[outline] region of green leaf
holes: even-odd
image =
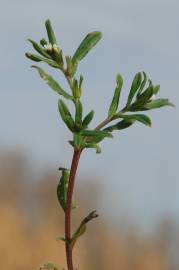
[[[112,117],[116,112],[117,111],[120,97],[121,89],[122,89],[123,81],[122,77],[119,73],[116,77],[116,85],[117,83],[115,90],[113,98],[108,112],[108,117]]]
[[[104,129],[106,131],[112,132],[112,131],[116,130],[120,130],[125,129],[131,126],[136,120],[123,120],[121,121],[116,124],[110,126]]]
[[[154,92],[154,88],[152,84],[151,86],[150,86],[140,95],[139,96],[137,100],[140,101],[140,100],[144,102],[145,103],[150,99]]]
[[[60,114],[62,119],[70,130],[73,132],[75,131],[75,123],[65,103],[60,99],[59,100],[58,104],[59,112]]]
[[[38,53],[47,58],[50,58],[51,60],[51,58],[47,52],[37,43],[34,41],[30,39],[27,40],[33,45],[33,47]]]
[[[57,194],[58,200],[61,206],[65,213],[66,203],[67,193],[68,187],[69,175],[69,173],[70,175],[69,170],[64,168],[63,170],[62,168],[62,175],[60,179],[59,183],[57,187]]]
[[[53,46],[53,44],[57,44],[56,38],[53,30],[51,24],[50,20],[48,20],[50,19],[46,20],[45,24],[46,28],[49,41],[49,44],[50,42]]]
[[[87,54],[97,43],[102,37],[102,33],[97,31],[96,31],[88,34],[83,40],[77,49],[72,59],[74,64],[75,63],[81,61]]]
[[[99,147],[95,145],[100,142],[105,138],[108,137],[108,138],[112,138],[113,137],[111,133],[107,131],[101,130],[83,130],[80,132],[83,136],[87,137],[86,139],[86,143],[89,143],[93,145],[93,147],[91,145],[91,148],[98,148]],[[88,146],[89,148],[89,145]],[[98,152],[98,149],[97,150]]]
[[[159,108],[165,106],[170,106],[175,107],[175,105],[171,103],[168,99],[157,99],[155,100],[150,102],[146,104],[145,103],[144,109],[149,109],[147,110]]]
[[[32,54],[30,53],[26,53],[25,56],[31,60],[37,62],[41,62],[42,61],[41,57],[40,57],[37,55]]]
[[[111,138],[113,137],[111,133],[110,135],[110,133],[106,131],[96,130],[83,130],[82,132],[81,130],[81,135],[84,136],[91,137],[91,136],[93,137],[98,136],[102,136],[103,138],[107,137],[111,137]]]
[[[151,126],[151,121],[149,117],[145,115],[141,114],[126,115],[122,114],[118,114],[119,119],[120,118],[123,118],[125,120],[130,120],[128,121],[135,120],[136,120],[148,126]]]
[[[128,107],[131,103],[133,98],[135,95],[140,86],[142,81],[142,77],[141,72],[140,72],[136,74],[133,80],[129,94],[126,106]]]
[[[58,200],[61,206],[64,211],[65,212],[67,196],[68,187],[70,171],[68,169],[64,168],[60,168],[58,169],[62,171],[62,175],[60,179],[59,183],[57,187],[57,194]],[[62,237],[58,237],[58,241],[59,239],[64,241],[66,240]],[[72,209],[76,208],[76,207],[73,202],[72,205]]]
[[[86,224],[93,219],[98,217],[98,213],[97,215],[96,211],[92,211],[87,217],[85,217],[76,231],[73,235],[71,239],[71,240],[70,244],[72,248],[73,248],[75,244],[79,237],[85,233],[86,229]]]
[[[84,118],[82,124],[83,128],[87,128],[89,124],[92,120],[94,116],[94,111],[93,110],[89,112]]]
[[[128,111],[138,111],[142,110],[142,109],[148,101],[149,101],[153,94],[153,86],[149,86],[138,98],[133,104],[128,107]]]
[[[81,104],[80,100],[75,100],[75,106],[76,110],[75,115],[75,123],[77,126],[81,126],[82,124],[82,115],[83,111],[82,102]]]
[[[145,72],[142,72],[143,76],[144,77],[139,89],[137,93],[137,99],[143,90],[147,82],[147,76]]]
[[[38,55],[33,54],[29,53],[27,53],[25,54],[27,58],[32,59],[30,60],[38,62],[42,61],[55,68],[59,68],[59,65],[54,61],[50,59],[44,58]]]
[[[73,100],[73,97],[67,93],[67,92],[63,90],[59,84],[54,80],[52,76],[48,75],[42,68],[35,66],[31,66],[34,68],[36,68],[41,78],[56,92],[60,95],[61,95],[67,99]]]

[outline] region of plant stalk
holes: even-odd
[[[65,235],[66,243],[65,241],[66,249],[66,257],[68,270],[73,270],[73,263],[72,252],[72,248],[70,244],[71,234],[71,216],[72,200],[73,192],[74,188],[75,178],[79,161],[82,150],[81,149],[79,150],[74,150],[73,157],[71,165],[69,180],[68,186],[67,197],[65,213]]]

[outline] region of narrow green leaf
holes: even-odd
[[[142,77],[141,72],[140,72],[136,74],[133,80],[129,94],[126,106],[129,106],[131,104],[132,100],[140,86],[142,81]]]
[[[29,53],[24,54],[26,55],[26,57],[34,61],[38,62],[42,61],[55,68],[59,68],[59,65],[54,61],[50,59],[44,58],[38,55],[33,54]]]
[[[67,196],[68,187],[70,171],[68,169],[64,168],[60,168],[61,172],[62,170],[62,175],[60,179],[59,183],[57,187],[57,195],[59,203],[64,211],[65,212]],[[58,236],[58,240],[66,241],[65,238],[61,237],[59,238]],[[76,208],[76,207],[73,202],[72,205],[72,209]]]
[[[151,86],[150,86],[139,96],[137,100],[140,101],[140,100],[144,102],[145,103],[151,98],[154,93],[154,88],[152,84]]]
[[[135,102],[128,107],[128,111],[138,111],[142,110],[142,109],[148,101],[149,101],[153,94],[153,86],[149,86],[138,98]]]
[[[61,100],[59,100],[58,104],[59,112],[63,121],[64,121],[68,128],[73,132],[75,131],[75,123],[68,109],[67,108],[67,107],[63,101]]]
[[[116,77],[116,86],[113,98],[108,112],[108,117],[112,117],[116,112],[117,111],[120,97],[121,89],[122,89],[123,81],[122,77],[119,73]]]
[[[32,44],[32,45],[35,50],[40,54],[45,57],[51,59],[50,55],[37,43],[34,41],[30,39],[27,40]]]
[[[62,175],[60,179],[59,183],[57,187],[57,194],[58,200],[63,210],[65,211],[66,205],[67,192],[68,188],[69,175],[69,173],[70,175],[69,170],[64,168],[63,170],[62,168]]]
[[[96,130],[83,130],[82,132],[81,130],[81,135],[84,136],[90,137],[91,135],[92,137],[96,136],[111,137],[111,138],[113,137],[111,133],[110,135],[110,133],[106,131]]]
[[[78,81],[79,80],[75,79],[73,81],[73,85],[72,89],[73,93],[73,97],[76,99],[79,99],[81,96],[81,89],[79,88]]]
[[[75,244],[79,237],[85,233],[86,229],[86,224],[93,219],[98,217],[98,213],[97,215],[96,211],[92,211],[87,217],[85,217],[76,231],[73,235],[71,239],[71,243],[70,244],[72,248],[73,248]]]
[[[75,63],[81,61],[87,54],[97,43],[102,37],[102,33],[97,31],[90,33],[83,39],[83,40],[77,49],[72,59],[74,64]]]
[[[36,55],[30,53],[26,53],[25,56],[31,60],[36,62],[40,62],[43,60],[39,59],[39,57],[40,56]]]
[[[45,24],[46,28],[49,41],[49,43],[53,44],[51,45],[57,44],[56,38],[53,30],[51,24],[50,20],[48,20],[50,19],[46,20]]]
[[[175,105],[171,103],[168,99],[157,99],[155,100],[150,102],[146,104],[145,103],[144,109],[149,109],[147,110],[159,108],[165,106],[170,106],[175,107]]]
[[[104,129],[106,131],[112,132],[112,131],[116,130],[120,130],[125,129],[131,126],[136,120],[123,120],[121,121],[116,124],[110,126]]]
[[[87,128],[89,124],[92,120],[94,116],[94,111],[93,110],[89,112],[84,118],[82,124],[83,128]]]
[[[75,124],[81,126],[82,124],[82,117],[83,111],[82,102],[81,104],[80,100],[75,100],[75,110],[76,108],[75,117]]]
[[[148,126],[151,126],[151,121],[149,117],[145,115],[141,114],[126,115],[122,114],[118,114],[118,115],[119,118],[123,118],[125,120],[130,120],[128,121],[132,120],[136,120]]]
[[[73,97],[67,93],[67,92],[63,90],[59,84],[54,80],[52,76],[48,75],[43,69],[37,66],[33,66],[31,67],[36,68],[40,76],[51,88],[52,89],[60,95],[61,95],[67,99],[73,100]]]
[[[72,117],[72,116],[67,106],[64,101],[60,99],[59,102],[59,103],[62,108],[65,115],[65,116],[69,116]]]
[[[143,76],[143,80],[137,93],[137,99],[143,90],[147,82],[147,76],[145,72],[142,72]]]

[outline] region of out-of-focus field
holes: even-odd
[[[65,259],[64,246],[63,242],[56,241],[56,237],[63,236],[63,213],[59,206],[55,195],[55,191],[59,176],[50,172],[45,172],[37,177],[32,170],[23,157],[16,154],[8,153],[10,154],[2,154],[0,159],[0,257],[1,269],[8,270],[28,270],[37,269],[44,263],[49,261],[55,263],[61,267],[65,267]],[[76,245],[74,255],[76,266],[78,270],[119,270],[177,270],[179,266],[177,258],[177,249],[176,245],[177,231],[174,225],[170,220],[161,222],[155,232],[147,236],[141,233],[136,227],[129,226],[130,230],[121,226],[113,226],[100,217],[89,224],[87,232],[79,241]],[[78,222],[93,209],[89,206],[97,200],[99,189],[94,186],[90,185],[90,181],[85,181],[86,184],[78,189],[81,199],[81,206],[76,210],[74,210],[75,217],[74,227],[76,227]]]

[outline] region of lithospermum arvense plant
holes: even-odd
[[[74,149],[71,165],[70,169],[66,168],[60,168],[61,176],[57,189],[57,195],[59,203],[65,215],[65,235],[59,239],[65,242],[67,267],[68,270],[73,270],[74,268],[72,253],[78,239],[86,231],[87,223],[99,216],[95,210],[88,214],[81,222],[76,230],[72,234],[71,229],[71,211],[75,207],[72,201],[76,173],[80,157],[83,151],[88,148],[94,148],[97,153],[101,153],[100,142],[107,138],[113,138],[113,131],[118,131],[129,128],[137,122],[139,122],[147,126],[151,126],[151,119],[145,114],[150,110],[173,105],[168,99],[157,98],[160,89],[160,85],[155,85],[148,77],[144,71],[137,73],[132,81],[127,100],[123,107],[119,108],[120,96],[123,84],[123,77],[119,74],[116,75],[115,87],[113,97],[107,113],[105,119],[92,129],[91,125],[94,115],[93,109],[85,117],[83,114],[83,105],[81,101],[81,97],[83,88],[83,76],[77,73],[79,64],[91,50],[102,38],[102,33],[98,31],[89,33],[82,41],[77,49],[72,56],[64,55],[62,49],[58,44],[49,19],[45,23],[47,32],[48,42],[44,38],[38,43],[30,39],[29,40],[37,54],[26,53],[26,57],[35,62],[44,62],[49,66],[58,70],[64,75],[69,87],[69,91],[63,89],[59,83],[50,75],[45,72],[41,67],[34,65],[32,67],[37,70],[40,76],[48,85],[52,89],[60,96],[58,103],[59,113],[63,121],[72,134],[72,139],[68,142]],[[46,263],[40,269],[61,269],[52,263]],[[75,112],[73,116],[68,107],[67,103],[71,102],[74,106]]]

